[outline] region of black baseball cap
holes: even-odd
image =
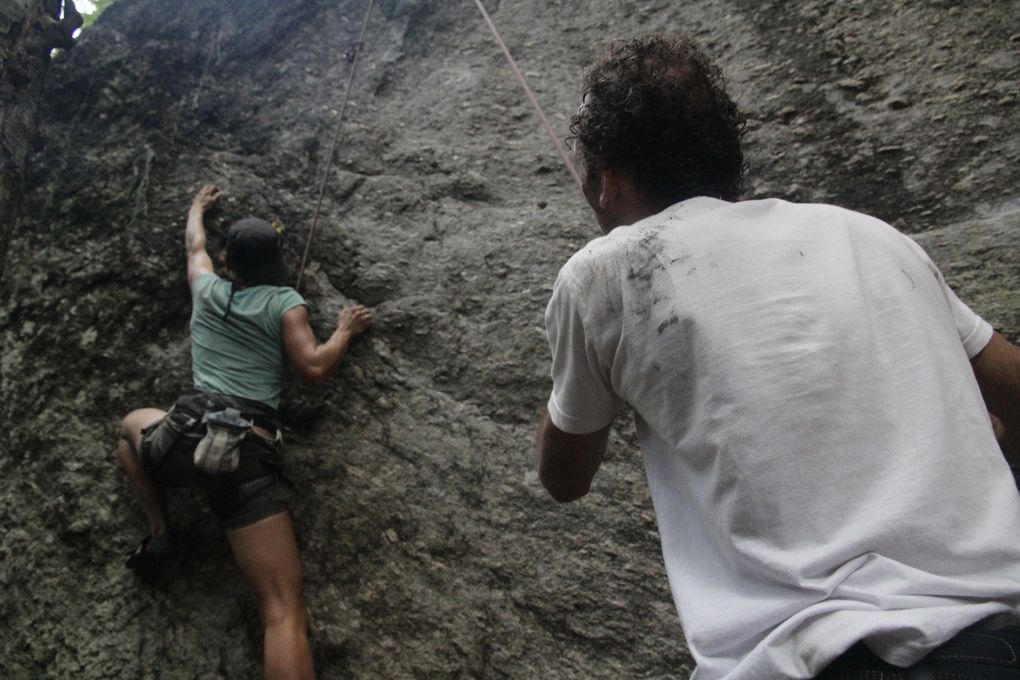
[[[264,285],[287,286],[290,279],[288,271],[281,254],[281,235],[271,223],[257,218],[245,218],[234,223],[229,229],[225,239],[226,259],[229,265],[240,274],[247,286]]]

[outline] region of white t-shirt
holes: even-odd
[[[588,433],[606,426],[625,402],[634,408],[669,579],[699,680],[810,678],[859,639],[891,664],[909,665],[968,625],[993,614],[1020,608],[1020,498],[996,442],[968,359],[985,347],[993,330],[954,296],[929,258],[913,241],[877,219],[828,205],[798,205],[776,200],[729,203],[702,196],[590,242],[562,268],[546,313],[554,387],[548,406],[553,424],[570,433]]]

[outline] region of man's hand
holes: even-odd
[[[211,208],[216,202],[220,198],[221,194],[217,186],[211,183],[205,185],[198,191],[193,200],[192,209],[197,209],[203,214]]]
[[[352,337],[357,336],[361,334],[370,327],[374,319],[373,314],[369,309],[362,305],[355,305],[342,311],[338,320],[337,331],[348,333]]]

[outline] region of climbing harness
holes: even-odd
[[[313,238],[317,227],[329,172],[332,168],[335,153],[351,91],[364,42],[364,38],[370,14],[374,4],[374,0],[368,0],[364,18],[357,43],[350,47],[345,53],[344,58],[351,66],[346,89],[338,115],[337,122],[331,145],[321,176],[318,196],[309,233],[304,250],[294,289],[299,291],[308,259]]]
[[[560,143],[548,119],[538,101],[525,76],[521,71],[505,42],[484,6],[481,0],[474,0],[484,19],[499,46],[503,52],[510,66],[531,102],[541,122],[554,146],[579,187],[583,186],[582,181],[574,164]]]

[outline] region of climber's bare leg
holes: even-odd
[[[226,532],[235,558],[256,600],[260,616],[264,626],[264,671],[266,680],[310,680],[314,678],[313,663],[308,637],[308,615],[301,595],[302,569],[290,514],[284,511],[242,528]]]
[[[151,535],[156,538],[165,532],[168,524],[168,512],[165,492],[143,470],[139,454],[141,439],[141,430],[162,418],[166,412],[153,408],[143,408],[131,412],[123,419],[120,429],[120,436],[117,447],[117,458],[140,502],[144,513],[149,521]]]

